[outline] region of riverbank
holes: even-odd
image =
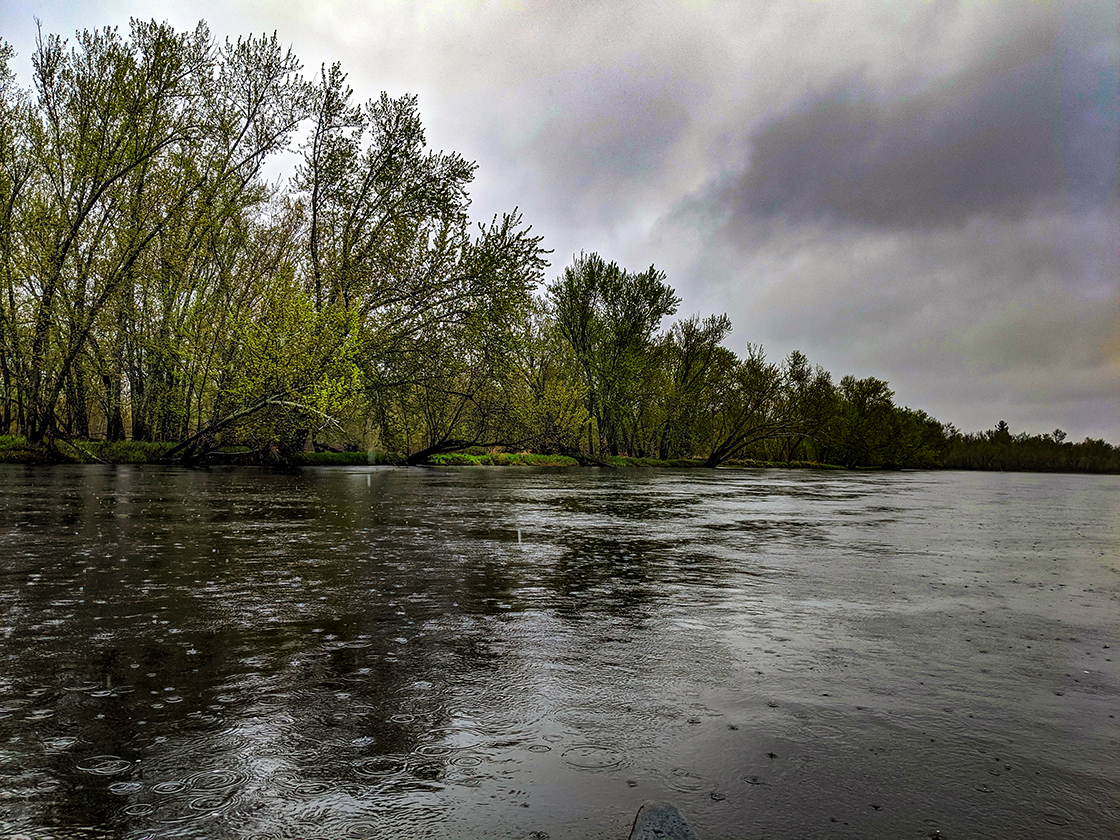
[[[53,445],[28,445],[21,436],[0,436],[0,463],[47,464],[73,463],[136,464],[159,463],[164,455],[174,447],[175,443],[131,441],[55,441]],[[443,453],[431,456],[425,465],[436,467],[490,466],[508,467],[529,466],[565,467],[594,466],[613,468],[704,468],[704,459],[665,459],[619,456],[580,459],[566,455],[517,452],[474,448],[461,452]],[[378,451],[306,451],[284,456],[274,450],[251,450],[247,447],[231,447],[210,453],[198,463],[204,465],[362,466],[369,465],[405,465],[407,456]],[[726,467],[831,470],[845,470],[844,466],[803,461],[784,462],[739,459],[725,463]]]

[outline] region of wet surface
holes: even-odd
[[[673,801],[702,838],[1116,837],[1120,832],[1120,485],[1118,477],[947,473],[847,474],[788,472],[353,468],[280,473],[254,470],[2,466],[0,478],[0,835],[40,838],[623,838],[643,800]]]

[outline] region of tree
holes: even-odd
[[[586,407],[586,388],[581,379],[580,369],[571,347],[562,335],[545,299],[534,297],[527,316],[518,322],[519,338],[512,344],[510,397],[513,403],[511,420],[520,431],[517,436],[534,449],[545,454],[562,454],[582,458],[581,440],[590,420]]]
[[[146,200],[171,186],[159,161],[177,144],[188,139],[196,122],[189,106],[189,79],[195,66],[206,59],[203,38],[176,35],[169,27],[134,22],[131,41],[126,42],[113,29],[79,33],[76,47],[68,51],[58,36],[41,37],[33,61],[38,102],[30,133],[35,163],[35,209],[27,227],[30,328],[20,352],[27,357],[25,432],[30,442],[38,442],[53,429],[57,402],[101,314],[130,277],[139,258],[160,227],[162,214]]]
[[[350,104],[352,94],[338,65],[324,69],[313,99],[312,128],[294,184],[310,211],[305,270],[317,307],[335,303],[354,308],[368,325],[388,329],[405,325],[446,302],[448,278],[467,238],[468,187],[476,166],[457,154],[428,151],[415,95],[394,99],[385,94],[359,108]]]
[[[9,433],[14,425],[23,428],[25,420],[23,395],[20,385],[28,378],[19,329],[27,305],[25,283],[21,275],[26,263],[22,252],[23,226],[27,220],[29,189],[35,166],[29,141],[30,126],[33,114],[27,93],[18,87],[8,65],[15,52],[7,42],[0,41],[0,398],[4,402],[0,412],[3,434]]]
[[[847,467],[862,466],[880,466],[897,463],[892,452],[898,434],[893,393],[886,382],[873,377],[861,379],[848,375],[840,381],[838,409],[829,428],[830,444],[830,457]]]
[[[742,457],[753,447],[763,443],[790,440],[801,441],[818,433],[833,410],[833,390],[829,375],[822,368],[811,369],[802,353],[794,351],[781,366],[767,362],[761,347],[747,344],[747,357],[740,359],[728,351],[722,356],[714,386],[712,413],[705,442],[706,466],[714,468],[729,460]]]
[[[783,435],[788,431],[783,409],[781,373],[777,365],[767,362],[761,347],[748,345],[746,358],[740,359],[728,350],[721,353],[713,391],[712,416],[705,443],[706,454],[705,465],[714,468],[728,460],[741,456],[746,449],[756,443]]]
[[[120,300],[124,363],[129,393],[133,436],[140,439],[178,439],[203,420],[202,408],[213,396],[203,384],[212,382],[204,375],[217,345],[198,341],[203,334],[220,343],[222,331],[211,326],[216,316],[221,323],[249,305],[260,283],[239,289],[237,285],[277,264],[279,250],[292,246],[299,214],[264,185],[261,174],[266,159],[286,147],[293,132],[309,111],[310,89],[299,73],[300,64],[291,51],[283,48],[274,35],[209,45],[209,61],[193,82],[194,105],[200,122],[189,147],[181,147],[168,162],[183,189],[168,194],[166,221],[141,261],[137,277]],[[264,262],[257,271],[248,267],[254,260]],[[259,233],[267,230],[269,242],[262,242]]]
[[[522,325],[532,306],[531,292],[545,265],[540,242],[514,213],[480,227],[477,237],[457,236],[453,257],[443,259],[443,273],[430,281],[431,300],[409,320],[386,325],[376,321],[366,340],[365,372],[368,385],[383,418],[383,430],[408,456],[408,463],[421,463],[432,455],[473,446],[523,445],[532,435],[519,421],[516,411],[520,382],[515,362],[522,337]],[[434,247],[448,247],[438,240]]]
[[[663,340],[664,350],[662,355],[666,384],[662,400],[663,409],[659,439],[659,457],[663,459],[674,457],[691,457],[701,446],[698,433],[704,422],[705,413],[711,410],[710,401],[713,386],[712,373],[721,349],[721,343],[731,330],[731,323],[727,314],[701,319],[699,314],[675,323]]]
[[[829,373],[819,366],[811,366],[806,356],[797,350],[790,352],[784,363],[782,372],[784,396],[789,427],[787,435],[777,439],[781,446],[781,460],[788,462],[792,461],[797,450],[810,440],[820,448],[819,436],[836,411],[836,391]]]
[[[571,346],[582,371],[588,411],[598,434],[598,446],[592,438],[592,428],[588,426],[589,450],[614,455],[632,447],[638,436],[644,411],[656,395],[649,374],[658,368],[662,345],[653,335],[663,319],[675,313],[680,299],[665,281],[665,275],[652,266],[643,273],[630,273],[594,254],[580,256],[546,291],[562,334]]]
[[[154,274],[169,285],[162,325],[175,321],[175,307],[193,299],[198,256],[207,252],[207,237],[262,197],[258,176],[265,156],[283,147],[302,115],[305,94],[296,59],[271,37],[215,46],[203,24],[192,33],[176,33],[169,25],[134,21],[127,39],[112,29],[80,32],[72,49],[56,35],[41,36],[33,60],[36,95],[26,133],[32,167],[28,188],[31,197],[21,224],[22,246],[7,308],[18,326],[7,345],[20,375],[21,429],[33,443],[57,431],[62,403],[67,431],[87,431],[87,392],[100,399],[110,438],[124,436],[124,400],[135,397],[134,423],[146,437],[150,355],[156,361],[156,381],[168,378],[176,362],[167,330],[156,339],[146,333],[162,321],[152,317],[150,283]]]

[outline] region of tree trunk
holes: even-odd
[[[123,419],[121,407],[121,381],[119,376],[103,375],[102,379],[106,394],[106,440],[113,441],[119,441],[125,438]]]

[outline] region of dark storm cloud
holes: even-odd
[[[1080,51],[1063,43],[1057,19],[1048,19],[1039,30],[1025,32],[944,79],[884,91],[856,76],[809,95],[789,112],[758,128],[750,138],[750,164],[728,196],[740,216],[805,218],[824,217],[891,228],[955,224],[981,213],[1020,218],[1040,206],[1073,208],[1104,204],[1115,194],[1118,147],[1114,67],[1107,54]]]

